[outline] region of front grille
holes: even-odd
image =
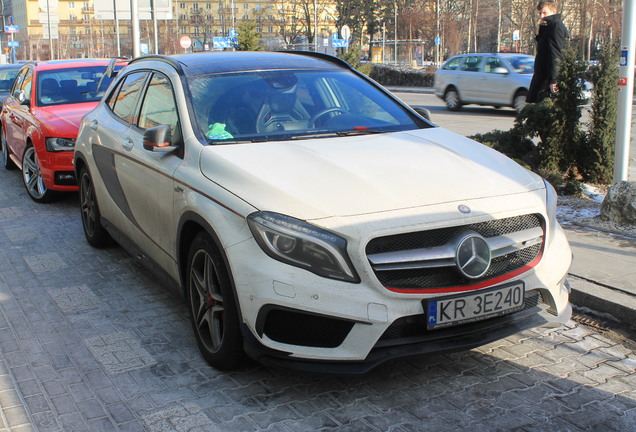
[[[533,262],[541,253],[543,241],[543,217],[537,214],[526,215],[460,226],[381,237],[371,240],[365,249],[378,280],[388,289],[413,290],[458,287],[475,284],[513,272]],[[519,241],[512,247],[503,248],[501,254],[493,258],[489,270],[479,279],[469,279],[463,276],[453,264],[454,254],[453,240],[467,232],[476,232],[488,240],[507,239],[517,236]],[[399,262],[401,252],[421,252],[421,259],[414,264]],[[393,268],[376,264],[376,257],[387,257]],[[446,254],[444,259],[439,258],[440,253],[434,252],[442,248]],[[390,261],[394,255],[396,260]]]
[[[498,323],[508,320],[511,315],[506,315],[474,322],[432,330],[427,330],[427,318],[425,314],[412,316],[403,317],[395,321],[384,333],[381,337],[377,345],[382,346],[405,343],[409,343],[409,339],[421,339],[419,338],[436,339],[454,336],[465,333],[467,331],[472,332],[481,327],[490,327]],[[539,291],[534,290],[526,292],[522,311],[515,312],[515,314],[519,314],[524,311],[538,306],[545,310],[549,307],[544,301],[542,295]]]

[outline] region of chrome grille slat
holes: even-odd
[[[384,271],[442,267],[450,267],[455,265],[455,248],[451,243],[443,246],[374,254],[367,256],[375,271]],[[541,243],[543,238],[543,230],[539,227],[485,239],[491,250],[492,258],[504,256]]]
[[[466,225],[382,237],[371,240],[367,246],[367,257],[379,281],[389,288],[404,289],[424,289],[466,285],[506,274],[531,263],[540,253],[544,239],[543,218],[537,214],[521,216]],[[455,267],[457,239],[471,231],[477,233],[485,239],[491,251],[492,263],[490,270],[481,278],[469,280],[460,275]]]

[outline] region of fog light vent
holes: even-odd
[[[59,185],[68,186],[72,186],[77,185],[76,177],[73,171],[61,171],[55,173],[55,184]]]
[[[351,321],[308,313],[296,310],[278,308],[266,306],[260,310],[258,322],[263,324],[257,326],[260,334],[264,334],[269,338],[277,342],[294,345],[327,348],[334,348],[342,344],[355,323]]]

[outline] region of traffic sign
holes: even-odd
[[[10,47],[19,47],[20,45],[20,41],[7,41],[7,46]]]
[[[435,45],[440,45],[441,43],[441,37],[437,36],[435,38]]]
[[[16,33],[20,31],[19,28],[19,26],[15,25],[7,25],[9,26],[5,26],[4,31],[6,33]]]
[[[348,39],[339,39],[337,33],[333,33],[332,36],[332,47],[337,48],[345,48],[349,46],[349,42]]]
[[[514,30],[513,33],[513,40],[516,41],[520,40],[520,34],[519,30]]]
[[[216,48],[228,48],[232,47],[231,42],[231,38],[227,37],[213,37],[213,47]]]
[[[351,31],[349,27],[350,26],[344,25],[341,27],[340,34],[342,38],[347,40],[349,39],[351,35]]]
[[[180,41],[179,41],[182,48],[186,49],[190,47],[192,43],[192,41],[190,37],[186,35],[185,35],[180,38]]]

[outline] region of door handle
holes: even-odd
[[[98,128],[99,122],[96,120],[92,120],[90,124],[90,127],[91,129],[96,131]]]
[[[128,138],[123,141],[122,145],[125,150],[130,151],[133,149],[134,144],[132,140]]]

